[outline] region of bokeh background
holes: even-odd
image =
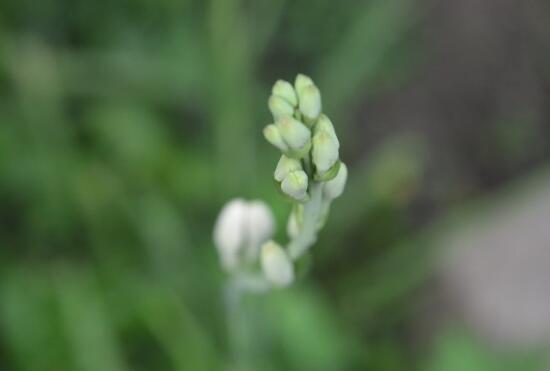
[[[550,45],[550,4],[544,0],[418,0],[275,1],[271,0],[4,0],[0,2],[0,371],[270,370],[543,370],[550,367]],[[310,274],[291,289],[245,298],[231,345],[223,305],[223,278],[211,237],[217,212],[230,197],[263,198],[274,210],[279,226],[278,238],[284,241],[284,225],[290,206],[279,197],[271,180],[278,154],[262,139],[261,130],[271,119],[266,104],[272,83],[279,78],[292,80],[298,71],[312,76],[323,93],[324,111],[333,119],[341,140],[341,154],[351,170],[347,191],[334,204],[330,218],[315,249]]]

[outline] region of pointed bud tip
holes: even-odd
[[[298,101],[297,98],[296,93],[292,85],[288,82],[284,80],[277,80],[272,89],[272,94],[275,96],[281,97],[293,106],[296,106]]]
[[[284,141],[279,130],[277,126],[273,124],[271,124],[266,126],[263,130],[263,134],[267,141],[282,151],[287,151],[288,147]]]
[[[279,119],[280,117],[287,116],[292,116],[294,112],[294,108],[288,101],[281,97],[276,95],[271,95],[268,100],[268,106],[275,120]]]

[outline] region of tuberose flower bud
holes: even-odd
[[[283,248],[273,241],[268,241],[262,246],[261,255],[261,266],[265,276],[269,282],[278,287],[284,287],[290,285],[294,279],[294,267],[289,257]]]
[[[297,91],[299,99],[299,109],[302,114],[309,122],[314,121],[318,117],[321,112],[321,96],[318,88],[313,84],[309,84],[302,87]]]
[[[303,74],[298,74],[296,77],[294,85],[296,93],[297,92],[299,92],[301,88],[311,84],[314,84],[311,78]]]
[[[292,105],[285,99],[279,96],[275,95],[271,95],[268,101],[268,105],[271,112],[275,120],[277,120],[284,116],[292,116],[294,113],[294,109]]]
[[[289,82],[282,80],[278,80],[274,85],[272,89],[272,95],[280,97],[284,99],[294,107],[297,106],[298,100],[295,91],[293,87]]]
[[[289,148],[293,150],[298,150],[302,149],[309,144],[311,135],[310,131],[304,124],[290,116],[285,116],[277,121],[276,125],[282,138]]]
[[[225,269],[232,270],[239,266],[241,263],[250,262],[257,258],[260,245],[271,237],[274,227],[274,218],[268,206],[261,201],[254,201],[248,202],[242,199],[234,199],[227,203],[222,209],[218,217],[215,225],[213,238],[217,249],[220,256],[221,262]]]
[[[277,165],[274,173],[274,177],[277,181],[281,182],[289,173],[298,170],[302,170],[302,166],[299,160],[298,160],[282,155]]]
[[[276,125],[272,124],[270,124],[264,128],[263,133],[266,140],[279,149],[283,151],[287,151],[289,149],[287,145],[284,141]]]
[[[296,200],[300,201],[305,200],[307,196],[308,180],[307,174],[302,170],[296,170],[286,175],[281,184],[281,190],[287,195],[291,197]]]
[[[312,158],[318,172],[322,174],[328,171],[336,162],[339,156],[339,146],[338,144],[331,134],[323,130],[318,130],[313,138],[313,143]]]
[[[331,121],[325,114],[321,114],[317,121],[316,125],[315,126],[315,133],[319,132],[320,131],[325,131],[330,134],[331,134],[333,138],[339,146],[339,141],[336,134],[334,127]]]
[[[332,200],[340,196],[343,192],[346,184],[348,173],[347,166],[341,161],[337,175],[332,179],[326,182],[323,186],[323,196],[328,199]]]

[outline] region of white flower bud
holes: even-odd
[[[298,170],[290,173],[284,178],[281,184],[281,190],[286,194],[296,200],[300,201],[304,200],[307,196],[308,180],[307,174],[302,170]]]
[[[298,160],[282,155],[276,167],[274,174],[274,178],[279,182],[280,182],[291,172],[298,170],[302,170],[302,166],[299,160]]]
[[[281,97],[275,95],[271,95],[268,101],[268,106],[275,120],[277,120],[284,116],[292,116],[294,113],[294,109],[292,105],[288,101]]]
[[[314,121],[318,117],[321,112],[321,96],[318,88],[314,84],[310,84],[300,88],[297,92],[299,99],[299,110],[309,122]]]
[[[296,93],[297,92],[299,92],[301,88],[311,84],[314,84],[311,78],[307,76],[302,74],[298,74],[296,77],[294,85]]]
[[[286,151],[288,150],[288,146],[287,145],[284,141],[276,125],[272,124],[270,124],[265,127],[263,131],[264,136],[268,142],[269,142],[276,147],[282,151]]]
[[[222,265],[228,270],[232,270],[239,266],[242,262],[251,262],[257,258],[260,245],[271,237],[274,229],[274,218],[268,206],[264,203],[260,201],[254,201],[248,202],[242,199],[234,199],[226,204],[222,209],[217,219],[214,229],[214,241],[219,253]]]
[[[291,261],[283,248],[273,241],[268,241],[262,246],[261,257],[261,265],[265,276],[274,286],[284,287],[290,285],[294,279],[294,268]]]
[[[278,120],[276,124],[280,134],[287,145],[290,149],[294,150],[298,150],[302,149],[307,146],[310,141],[311,135],[310,131],[304,124],[290,116],[286,116]]]
[[[282,80],[278,80],[274,85],[272,89],[272,94],[280,97],[284,99],[294,107],[297,105],[298,100],[295,91],[293,87],[289,82]]]
[[[320,131],[325,131],[333,136],[333,138],[338,145],[339,147],[339,141],[336,134],[334,127],[331,121],[325,114],[321,114],[315,126],[315,133],[319,132]]]
[[[339,154],[338,150],[339,146],[331,134],[323,130],[318,130],[313,138],[313,143],[312,158],[318,172],[322,174],[328,171],[336,162],[338,160]]]
[[[343,192],[346,184],[348,173],[347,167],[342,161],[339,167],[338,174],[332,179],[326,182],[323,186],[323,194],[325,198],[330,199],[334,199],[340,196]]]

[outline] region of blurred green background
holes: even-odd
[[[484,200],[512,183],[545,174],[550,155],[549,5],[541,0],[528,5],[496,0],[454,2],[393,0],[291,1],[257,0],[120,0],[4,0],[0,2],[0,370],[96,371],[159,370],[539,370],[545,353],[540,345],[523,349],[497,349],[459,321],[450,320],[427,334],[422,328],[425,298],[434,286],[435,261],[446,247],[434,239],[465,220],[492,201]],[[222,296],[224,280],[211,238],[217,212],[230,197],[262,198],[272,207],[279,223],[278,239],[284,240],[284,224],[290,206],[277,194],[271,179],[278,154],[262,139],[261,130],[271,119],[266,102],[275,79],[291,79],[300,72],[313,76],[323,95],[324,111],[333,119],[342,143],[342,157],[350,166],[350,181],[342,199],[338,199],[314,252],[311,273],[291,289],[245,298],[238,327],[237,344],[229,345]],[[509,192],[524,194],[531,190],[520,185]],[[233,346],[239,347],[239,360],[231,356]]]

